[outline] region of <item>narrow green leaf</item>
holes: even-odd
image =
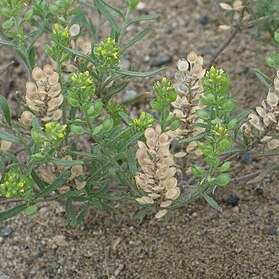
[[[143,136],[144,132],[143,131],[139,131],[141,132],[138,132],[135,134],[121,145],[120,149],[117,151],[120,152],[127,148],[138,140]]]
[[[125,20],[125,14],[119,9],[109,4],[104,1],[100,0],[104,5],[108,7],[115,12],[124,20]]]
[[[60,175],[59,175],[57,179],[43,190],[35,197],[38,198],[45,197],[54,191],[58,188],[69,178],[71,172],[67,171],[65,172],[64,172]]]
[[[24,214],[28,216],[30,216],[36,213],[38,209],[38,206],[36,205],[30,205],[32,206],[28,206],[24,211]]]
[[[67,167],[69,167],[77,165],[82,165],[83,163],[83,161],[75,160],[66,160],[60,159],[52,158],[48,161],[53,164],[62,166]]]
[[[89,212],[89,208],[86,206],[84,207],[83,207],[79,213],[76,218],[76,225],[80,225],[86,217],[87,216]]]
[[[186,143],[194,141],[197,141],[203,139],[206,135],[208,133],[202,132],[204,133],[201,133],[196,136],[186,138],[179,141],[181,143]]]
[[[118,93],[122,91],[126,88],[129,83],[129,81],[125,81],[114,85],[112,89],[111,89],[106,92],[105,93],[103,98],[103,102],[107,102],[114,96]]]
[[[148,27],[146,28],[140,32],[135,35],[132,39],[127,42],[127,43],[123,48],[123,52],[124,52],[130,47],[140,40],[148,34],[151,30],[151,29],[152,28]]]
[[[203,193],[203,196],[210,206],[215,209],[221,212],[222,212],[222,208],[219,206],[215,200],[205,193]]]
[[[256,68],[251,69],[251,72],[253,72],[261,82],[261,83],[269,89],[269,88],[273,86],[273,81],[268,76],[261,72],[261,70]]]
[[[115,33],[119,33],[120,30],[114,18],[111,13],[107,10],[106,6],[104,5],[102,0],[95,0],[95,3],[96,7],[99,11],[101,15],[102,15],[107,19],[110,24],[112,29]]]
[[[119,114],[123,120],[127,125],[131,125],[132,124],[132,120],[130,116],[123,112],[119,112]]]
[[[0,107],[2,111],[3,115],[5,119],[11,128],[11,125],[12,127],[10,112],[8,104],[6,98],[2,96],[0,96]]]
[[[159,69],[157,69],[152,71],[142,72],[138,72],[125,70],[117,69],[119,70],[114,70],[115,73],[125,76],[136,77],[148,77],[153,76],[157,74],[163,70],[165,69],[163,68]]]
[[[22,204],[18,206],[17,206],[2,212],[0,212],[0,223],[18,214],[26,209],[28,205],[26,204]]]
[[[137,172],[138,168],[137,167],[137,161],[135,155],[135,153],[130,147],[127,152],[127,160],[128,164],[131,174],[131,176],[135,176]]]
[[[154,14],[150,15],[147,15],[131,19],[130,22],[129,20],[125,26],[125,28],[126,28],[131,25],[137,22],[146,21],[154,20],[160,17],[160,14]]]
[[[35,64],[35,49],[36,48],[32,47],[30,49],[29,47],[28,55],[29,61],[32,68],[34,68]]]
[[[100,209],[102,209],[108,212],[112,212],[115,210],[112,207],[105,203],[99,200],[92,200],[88,202],[89,204],[94,206]]]
[[[45,189],[49,184],[42,180],[34,170],[32,170],[31,173],[31,177],[36,184],[40,189],[41,190]]]
[[[0,45],[8,46],[9,47],[15,47],[15,44],[10,41],[0,40]]]
[[[74,224],[75,226],[76,220],[76,216],[73,206],[73,202],[71,198],[69,198],[66,200],[65,211],[66,217],[69,224],[73,226]]]
[[[1,130],[0,131],[0,139],[8,141],[14,143],[20,143],[20,140],[18,138],[11,134],[5,131]]]

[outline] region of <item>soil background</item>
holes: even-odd
[[[279,225],[279,205],[278,174],[274,173],[257,184],[248,184],[243,180],[233,182],[229,187],[219,189],[213,196],[223,209],[222,213],[213,210],[202,200],[174,211],[160,222],[150,218],[140,222],[134,218],[138,210],[126,204],[116,204],[115,213],[109,214],[92,209],[89,216],[81,227],[74,229],[68,226],[65,219],[63,207],[57,203],[40,205],[39,212],[31,218],[18,216],[0,225],[0,279],[69,279],[73,278],[94,279],[178,279],[196,278],[201,279],[251,278],[256,279],[279,278],[279,239],[277,233]],[[153,30],[149,36],[133,47],[126,57],[126,63],[130,63],[140,70],[150,70],[156,63],[165,66],[166,70],[162,75],[173,76],[177,60],[193,50],[204,56],[206,64],[225,39],[230,35],[226,32],[218,32],[218,25],[223,23],[211,1],[178,0],[166,1],[149,0],[145,2],[146,7],[137,13],[161,13],[161,17],[152,24]],[[228,72],[232,80],[232,93],[240,108],[250,108],[260,103],[267,93],[265,89],[249,69],[259,68],[265,71],[264,58],[272,49],[253,39],[249,34],[242,33],[237,35],[230,45],[214,63]],[[1,94],[9,96],[11,107],[15,102],[15,90],[23,90],[27,78],[24,68],[20,65],[10,67],[8,71],[0,75]],[[239,177],[251,173],[265,166],[267,160],[258,160],[251,158],[247,154],[233,162],[233,177]],[[129,89],[139,93],[151,91],[153,78],[145,81],[135,80],[129,85]],[[9,50],[0,48],[0,69],[10,62],[15,55]]]

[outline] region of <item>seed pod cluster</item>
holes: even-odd
[[[199,56],[194,52],[190,52],[185,60],[179,60],[177,66],[179,71],[176,75],[176,82],[174,86],[177,90],[178,94],[177,99],[172,104],[174,108],[173,112],[175,115],[182,123],[181,127],[173,132],[169,132],[170,136],[174,138],[182,138],[196,135],[201,132],[199,128],[191,129],[191,125],[195,123],[198,119],[196,113],[195,115],[196,110],[201,108],[199,101],[200,97],[203,92],[202,82],[201,79],[205,76],[206,71],[203,67],[203,58]],[[196,148],[195,142],[191,142],[186,148],[187,154]],[[198,122],[201,122],[200,118]]]
[[[264,144],[266,144],[267,148],[271,150],[275,149],[279,147],[279,141],[278,137],[279,127],[279,70],[277,70],[277,75],[274,80],[274,88],[268,92],[267,99],[262,101],[262,106],[256,107],[255,111],[251,112],[248,117],[249,121],[244,124],[243,128],[246,133],[253,137],[257,134],[259,134],[263,136],[260,141]]]
[[[20,120],[22,124],[26,126],[30,126],[33,118],[33,114],[36,114],[42,121],[47,122],[54,120],[57,121],[62,117],[62,111],[60,107],[63,102],[63,96],[61,93],[61,85],[59,82],[59,76],[57,72],[55,72],[52,66],[47,64],[43,68],[35,67],[32,72],[32,77],[34,80],[34,82],[30,82],[30,81],[26,83],[26,93],[25,100],[28,107],[31,111],[24,111],[21,116]]]
[[[137,150],[136,157],[141,168],[141,172],[138,172],[135,178],[137,187],[147,194],[135,200],[142,205],[151,204],[157,206],[159,209],[155,217],[160,218],[164,216],[167,212],[167,208],[180,196],[180,189],[177,185],[177,179],[175,178],[176,168],[174,165],[174,156],[170,153],[169,148],[171,140],[167,133],[162,133],[161,128],[158,124],[155,128],[148,128],[145,132],[146,144],[140,140],[138,144],[139,149]]]

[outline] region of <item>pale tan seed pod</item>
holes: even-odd
[[[36,94],[38,90],[38,89],[35,83],[31,82],[27,82],[26,85],[26,91],[31,93]]]
[[[183,59],[181,60],[179,60],[177,64],[178,70],[182,72],[187,71],[189,67],[189,64],[187,60]]]
[[[224,2],[221,2],[219,5],[221,8],[227,11],[229,11],[233,10],[233,7],[230,5]]]
[[[249,122],[252,126],[261,131],[264,131],[264,129],[261,124],[260,122],[260,118],[256,115],[254,113],[250,113],[248,117],[249,118]]]
[[[259,141],[262,143],[266,143],[273,139],[271,136],[265,136]]]
[[[155,216],[156,219],[159,219],[165,216],[167,212],[167,210],[165,209],[161,210],[159,210]]]
[[[20,121],[24,126],[31,127],[34,116],[33,113],[32,113],[29,111],[24,111],[21,115]]]
[[[75,186],[77,190],[80,190],[84,189],[86,185],[86,181],[81,182],[76,179],[75,180]]]
[[[60,96],[50,99],[50,101],[48,103],[49,108],[51,108],[50,110],[54,109],[52,108],[56,108],[58,107],[62,104],[64,99],[63,95],[58,95]]]
[[[167,144],[169,141],[169,137],[167,133],[162,133],[159,137],[159,143],[160,145]]]
[[[38,67],[35,67],[32,72],[32,76],[35,81],[39,81],[45,79],[45,76],[42,69]]]
[[[74,37],[78,35],[80,32],[80,26],[78,24],[75,24],[71,25],[71,26],[69,30],[70,36]]]
[[[187,61],[188,59],[189,63],[195,63],[197,61],[198,57],[198,55],[194,52],[190,52],[187,56]]]
[[[6,152],[5,151],[9,150],[12,144],[11,142],[3,140],[0,140],[0,151]]]
[[[180,188],[176,187],[170,189],[166,192],[165,196],[167,199],[174,200],[178,198],[180,194]]]
[[[277,76],[274,80],[274,87],[276,91],[279,91],[279,77]]]
[[[274,139],[270,140],[267,144],[267,148],[271,150],[277,149],[279,146],[279,140],[277,139]]]
[[[153,128],[149,128],[147,129],[146,129],[144,134],[147,139],[154,139],[156,135],[156,133],[154,129]]]
[[[267,98],[267,102],[271,107],[275,107],[279,104],[278,103],[279,98],[277,94],[273,92],[269,92]]]
[[[161,208],[165,208],[169,207],[172,203],[174,201],[170,200],[165,200],[167,201],[163,201],[160,205]]]
[[[233,3],[233,10],[236,11],[240,11],[244,8],[243,3],[241,0],[235,0]]]
[[[59,81],[59,74],[57,72],[53,72],[52,75],[51,74],[48,78],[48,83],[51,85],[57,84]]]
[[[44,64],[43,71],[44,75],[47,77],[49,77],[53,75],[54,71],[53,66],[48,64],[46,64],[45,66]]]
[[[173,177],[171,177],[167,179],[163,182],[164,188],[168,190],[177,186],[177,179]]]
[[[55,121],[57,121],[61,119],[62,115],[62,111],[63,110],[59,109],[55,111],[54,112],[52,115],[52,119]]]
[[[259,116],[263,117],[261,118],[266,117],[266,112],[262,107],[258,106],[257,108],[256,106],[256,110]]]
[[[48,96],[52,98],[54,98],[58,96],[61,92],[61,87],[60,83],[55,83],[57,84],[52,85],[49,90],[48,92]]]
[[[71,173],[70,180],[71,180],[79,176],[83,173],[83,166],[81,165],[74,165],[76,166],[72,166],[71,169]]]

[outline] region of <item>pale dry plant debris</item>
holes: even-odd
[[[146,205],[148,204],[155,205],[159,209],[155,217],[160,218],[164,216],[167,212],[167,208],[180,196],[180,189],[177,185],[177,179],[175,178],[176,168],[174,165],[174,157],[170,152],[169,148],[171,139],[167,133],[161,131],[161,127],[158,125],[153,128],[149,128],[145,130],[146,145],[143,141],[138,141],[138,145],[139,149],[137,150],[136,157],[141,169],[137,174],[135,178],[137,187],[147,194],[135,200],[142,205]]]
[[[219,25],[219,30],[224,31],[231,29],[236,22],[241,18],[243,22],[249,20],[250,16],[250,15],[245,12],[247,14],[243,14],[243,11],[245,7],[244,2],[240,0],[236,0],[229,4],[225,2],[221,2],[219,5],[224,11],[229,12],[233,12],[231,23],[232,24],[223,24]]]
[[[25,98],[26,104],[30,111],[24,111],[21,116],[20,121],[24,126],[31,126],[32,120],[35,114],[44,122],[48,122],[53,120],[58,121],[62,116],[62,111],[60,108],[63,102],[63,96],[61,92],[61,85],[59,81],[59,74],[55,72],[52,66],[47,64],[43,68],[35,67],[32,72],[32,77],[35,82],[28,81],[26,84],[26,94]]]
[[[250,113],[248,117],[250,122],[246,122],[243,126],[244,131],[251,136],[255,137],[257,132],[259,132],[264,136],[260,140],[261,143],[265,144],[267,148],[271,150],[275,149],[279,147],[279,141],[278,137],[279,127],[279,68],[277,71],[277,75],[274,80],[273,87],[268,93],[266,100],[262,100],[262,106],[256,107],[255,111]]]
[[[84,169],[82,165],[75,165],[71,167],[59,166],[57,166],[51,163],[48,163],[41,166],[38,171],[41,179],[46,182],[50,184],[57,178],[57,175],[59,175],[69,169],[71,174],[69,178],[62,187],[59,188],[60,193],[64,193],[70,189],[70,183],[75,189],[79,190],[83,189],[85,187],[86,183],[85,181],[81,181],[77,178],[80,177],[84,173]],[[73,160],[71,156],[68,155],[61,158],[66,161],[71,161]]]

